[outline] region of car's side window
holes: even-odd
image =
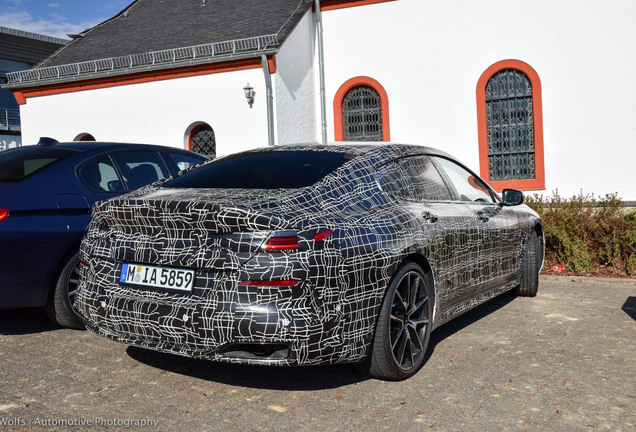
[[[48,166],[75,153],[74,151],[66,149],[32,146],[26,146],[0,152],[0,182],[4,183],[7,182],[19,182],[43,169]]]
[[[398,161],[400,167],[405,176],[410,187],[413,198],[419,201],[442,201],[451,200],[451,194],[443,179],[434,165],[428,157],[423,155],[403,158]]]
[[[111,160],[107,155],[103,155],[90,160],[79,168],[77,172],[80,181],[90,192],[124,192],[124,187],[118,176]]]
[[[486,184],[481,179],[457,164],[447,159],[440,157],[435,157],[436,161],[454,186],[462,201],[479,202],[486,202],[490,203],[494,202],[494,198]]]
[[[134,190],[169,176],[169,172],[158,152],[142,151],[134,152],[122,152],[111,154],[116,163],[122,175],[128,190]]]
[[[413,198],[410,193],[409,188],[405,180],[405,177],[400,168],[396,162],[391,162],[380,167],[376,172],[376,177],[382,190],[387,194],[395,198],[412,200]]]
[[[166,154],[170,159],[177,167],[178,171],[184,170],[205,162],[205,160],[200,158],[194,157],[190,155],[178,153],[166,152]]]

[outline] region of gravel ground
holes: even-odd
[[[415,377],[403,382],[383,382],[366,378],[350,365],[291,368],[250,367],[201,361],[125,346],[84,331],[61,329],[50,323],[41,310],[25,309],[0,312],[0,430],[31,431],[141,430],[156,431],[313,431],[318,430],[483,431],[536,430],[565,431],[636,431],[636,280],[550,276],[542,276],[537,298],[519,298],[507,293],[437,329],[432,336],[426,365]]]

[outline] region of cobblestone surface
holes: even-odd
[[[350,365],[298,368],[270,368],[217,364],[128,347],[85,332],[57,328],[38,310],[0,311],[0,430],[34,431],[139,430],[242,431],[246,430],[307,431],[321,430],[482,431],[534,430],[567,431],[636,431],[636,280],[542,276],[537,298],[516,298],[511,294],[503,295],[436,330],[432,336],[427,364],[416,376],[404,382],[385,382],[367,379]]]

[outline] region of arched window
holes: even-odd
[[[79,133],[74,139],[74,141],[96,141],[94,137],[89,133]]]
[[[336,141],[390,141],[389,126],[388,98],[385,90],[377,81],[367,77],[357,77],[349,80],[342,85],[334,97],[335,135]]]
[[[477,90],[480,164],[480,174],[497,190],[512,188],[527,190],[545,189],[545,181],[543,159],[543,149],[541,99],[541,89],[539,77],[529,65],[516,60],[506,60],[491,66],[480,78]]]
[[[345,96],[342,103],[343,129],[343,139],[346,141],[382,141],[382,109],[380,96],[372,87],[366,86],[357,86],[350,90]]]
[[[190,133],[188,139],[188,146],[190,150],[200,154],[208,156],[212,158],[216,157],[216,144],[214,131],[207,123],[201,123],[193,128]]]

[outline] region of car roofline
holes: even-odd
[[[75,149],[78,150],[84,150],[100,148],[105,147],[109,147],[138,146],[141,148],[153,148],[173,148],[181,150],[181,149],[174,147],[158,145],[159,144],[148,144],[142,143],[122,142],[96,141],[71,141],[69,142],[61,142],[56,144],[50,147]]]
[[[289,151],[309,149],[317,151],[336,151],[339,149],[346,153],[351,153],[358,156],[375,150],[384,148],[391,151],[391,148],[406,150],[410,150],[415,154],[421,154],[442,156],[457,161],[457,158],[442,150],[432,147],[414,144],[364,141],[358,142],[350,142],[343,141],[339,142],[329,142],[325,144],[313,142],[303,142],[272,146],[266,146],[249,149],[232,154],[222,156],[234,156],[245,153],[265,151]]]

